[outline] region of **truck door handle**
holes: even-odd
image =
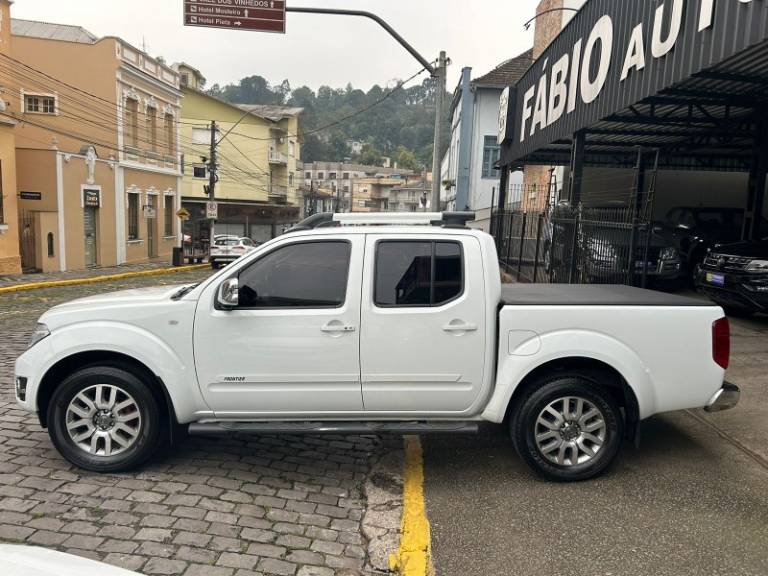
[[[461,322],[463,323],[449,324],[445,325],[441,328],[445,331],[450,332],[464,332],[475,331],[479,328],[476,324]]]
[[[328,323],[321,328],[321,331],[327,333],[348,333],[356,331],[356,326],[338,323]]]

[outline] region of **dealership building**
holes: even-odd
[[[524,76],[503,94],[500,107],[501,191],[507,190],[507,177],[516,170],[560,170],[563,177],[558,199],[572,206],[622,204],[656,220],[678,206],[743,209],[742,238],[752,239],[768,235],[765,191],[768,168],[768,2],[756,0],[587,0],[539,54]],[[498,199],[498,210],[509,209],[508,199],[502,193]],[[544,1],[538,12],[546,13],[555,2]],[[654,196],[648,213],[647,194]]]

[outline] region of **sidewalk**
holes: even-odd
[[[44,282],[65,280],[84,279],[102,276],[135,272],[140,272],[170,268],[174,267],[168,262],[156,262],[154,263],[147,263],[117,266],[113,267],[100,267],[83,270],[49,273],[37,273],[14,275],[0,275],[0,288],[5,287]]]

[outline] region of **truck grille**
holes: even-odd
[[[739,272],[745,269],[752,259],[747,257],[742,257],[719,254],[708,254],[704,263],[704,267],[710,269]]]

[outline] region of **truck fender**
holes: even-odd
[[[560,330],[547,333],[534,335],[531,339],[516,343],[514,349],[507,350],[505,334],[500,345],[501,352],[497,369],[496,388],[482,416],[486,420],[499,423],[503,421],[509,404],[516,389],[532,371],[548,363],[559,360],[576,358],[597,360],[610,366],[620,374],[634,393],[638,403],[639,417],[643,419],[655,413],[656,397],[650,373],[638,355],[624,343],[606,334],[581,330]],[[532,349],[537,351],[533,354],[529,354]],[[531,340],[539,340],[532,344]]]
[[[39,373],[44,375],[57,363],[69,357],[86,352],[113,352],[127,356],[143,364],[160,379],[171,402],[178,422],[188,422],[192,414],[210,411],[200,393],[192,356],[191,341],[189,345],[189,358],[186,363],[174,349],[156,335],[137,326],[119,322],[101,321],[94,321],[69,325],[56,330],[44,341],[51,353],[46,355],[45,365]]]

